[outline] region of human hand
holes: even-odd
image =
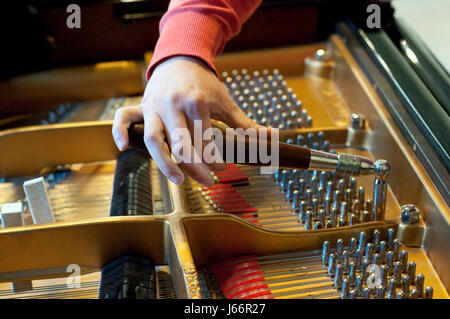
[[[116,112],[112,131],[114,139],[119,150],[124,151],[129,146],[128,129],[131,123],[144,120],[144,142],[151,156],[164,175],[177,184],[183,183],[184,176],[180,168],[181,167],[196,181],[206,186],[210,186],[215,183],[211,175],[211,170],[218,170],[226,168],[224,163],[214,163],[208,164],[204,161],[197,163],[190,161],[183,161],[177,165],[171,157],[171,153],[168,146],[164,140],[167,135],[173,153],[178,153],[172,148],[177,146],[176,141],[171,140],[172,135],[177,129],[184,128],[190,132],[190,145],[192,154],[203,155],[202,150],[194,149],[192,141],[194,134],[194,120],[201,124],[202,133],[211,126],[210,119],[220,120],[232,128],[261,128],[239,108],[228,93],[225,87],[210,69],[199,59],[188,57],[174,57],[160,64],[154,71],[148,83],[140,106],[121,108]],[[205,140],[201,146],[205,147]]]

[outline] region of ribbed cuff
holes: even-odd
[[[165,21],[150,64],[147,70],[146,78],[149,79],[154,69],[158,64],[171,57],[178,56],[189,56],[196,57],[202,60],[217,74],[215,67],[214,56],[222,50],[225,43],[225,38],[222,26],[215,18],[199,12],[187,11],[183,12],[175,13],[172,16],[164,17]]]

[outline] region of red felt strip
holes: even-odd
[[[219,178],[219,180],[223,183],[229,183],[242,182],[246,182],[248,181],[248,177],[244,176],[245,177],[238,176],[234,176],[236,177],[223,178]]]
[[[268,289],[268,286],[265,284],[261,284],[257,285],[251,286],[240,291],[232,294],[226,295],[226,298],[229,299],[243,299],[244,296],[248,295],[248,293],[251,293],[256,290]]]
[[[270,290],[264,278],[256,257],[257,256],[251,256],[237,257],[226,260],[211,266],[211,268],[224,294],[227,299],[242,299],[265,298],[272,298]]]
[[[211,190],[222,189],[228,188],[232,188],[232,185],[224,184],[216,184],[210,187],[204,187],[203,190],[207,191]]]
[[[220,182],[226,184],[240,182],[248,182],[248,176],[247,176],[241,171],[239,167],[234,164],[231,164],[226,167],[228,168],[224,170],[219,172],[216,172],[216,176],[218,177]]]

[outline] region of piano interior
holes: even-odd
[[[342,33],[333,33],[323,42],[286,47],[223,53],[216,61],[220,77],[237,104],[253,119],[261,124],[279,128],[281,141],[320,150],[362,155],[373,160],[384,159],[390,163],[391,171],[383,194],[385,205],[381,217],[373,215],[376,176],[349,177],[326,171],[278,169],[272,174],[263,174],[258,167],[229,163],[226,170],[214,173],[215,185],[207,189],[188,177],[180,187],[165,178],[147,153],[133,148],[121,153],[116,149],[111,134],[112,119],[117,108],[140,104],[141,94],[121,95],[104,99],[89,99],[79,102],[61,104],[42,113],[34,125],[8,128],[0,133],[0,167],[0,206],[6,203],[22,203],[23,226],[0,228],[0,298],[328,298],[448,298],[450,279],[449,267],[450,237],[448,195],[441,192],[413,148],[408,143],[379,93],[379,88],[371,82]],[[42,176],[55,221],[41,224],[34,223],[23,185],[25,181]],[[140,83],[146,64],[121,64],[133,76],[132,83]],[[118,65],[100,63],[91,67],[101,74]],[[68,76],[87,77],[92,73],[76,69],[66,71]],[[58,82],[60,74],[49,72],[46,80]],[[147,53],[144,61],[149,62],[152,53]]]

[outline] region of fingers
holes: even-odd
[[[165,134],[163,125],[159,116],[155,113],[150,112],[144,119],[144,142],[151,156],[163,174],[173,182],[176,184],[181,184],[184,180],[184,174],[173,160],[171,157],[169,148],[164,140]]]
[[[128,130],[132,122],[138,122],[143,120],[143,115],[142,110],[140,106],[131,106],[118,109],[115,114],[112,129],[112,134],[115,142],[119,150],[123,151],[127,149],[129,141]]]
[[[202,155],[202,160],[211,170],[216,171],[224,170],[227,166],[223,159],[219,150],[214,140],[214,132],[211,126],[210,116],[207,108],[196,104],[195,108],[187,108],[186,115],[189,120],[188,125],[191,135],[194,136],[194,147],[197,153]]]
[[[153,159],[164,175],[178,185],[183,182],[184,176],[181,170],[172,158],[170,150],[164,139],[166,135],[163,123],[159,115],[150,110],[144,117],[141,106],[133,106],[119,109],[116,113],[113,124],[112,133],[116,144],[120,151],[124,151],[128,147],[129,141],[128,130],[132,122],[138,122],[144,120],[144,141],[147,148]],[[167,132],[171,132],[169,138],[177,135],[172,132],[176,133],[184,130],[184,141],[177,140],[170,142],[175,145],[174,155],[183,153],[184,149],[188,150],[188,156],[178,156],[178,160],[180,164],[192,178],[203,185],[212,186],[214,182],[207,165],[201,163],[202,153],[198,154],[192,146],[191,135],[189,131],[184,113],[172,113],[164,119]],[[221,166],[217,167],[213,164],[211,169],[222,169]],[[197,159],[193,158],[198,155]]]
[[[175,111],[168,114],[163,115],[162,120],[168,132],[170,132],[170,142],[172,153],[179,163],[179,166],[183,168],[194,180],[206,186],[211,186],[214,184],[214,180],[208,167],[208,166],[202,163],[202,154],[198,154],[192,145],[192,139],[184,113]]]

